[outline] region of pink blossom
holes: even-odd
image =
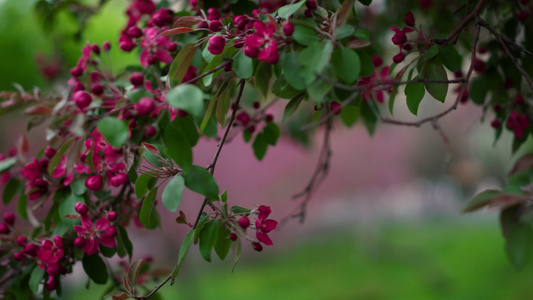
[[[63,244],[63,240],[60,236],[56,235],[54,238],[54,242],[47,240],[43,241],[41,246],[37,250],[37,256],[40,261],[44,263],[39,265],[40,269],[45,269],[45,265],[51,264],[55,264],[64,256],[64,252],[62,248]]]
[[[114,237],[110,236],[106,233],[106,230],[111,227],[108,219],[103,217],[98,219],[94,225],[92,221],[88,215],[82,215],[81,218],[81,225],[75,225],[73,226],[76,233],[80,236],[85,238],[85,243],[82,249],[85,253],[91,255],[99,251],[99,244],[100,244],[106,247],[113,248],[117,245],[116,244]]]
[[[278,222],[272,219],[267,219],[271,212],[270,207],[262,205],[258,209],[259,213],[257,218],[255,224],[257,231],[256,236],[258,240],[266,245],[272,245],[273,243],[267,234],[268,233],[276,228],[278,224]]]
[[[271,64],[277,63],[279,59],[278,46],[277,42],[274,38],[275,26],[269,22],[268,27],[265,23],[258,21],[254,21],[253,25],[256,31],[251,35],[246,36],[245,41],[245,55],[253,58],[257,56],[259,60],[263,61],[267,61]]]
[[[168,36],[159,36],[159,30],[153,27],[149,27],[144,29],[145,37],[141,43],[141,46],[143,49],[140,56],[140,61],[142,66],[146,66],[150,64],[151,60],[151,57],[155,57],[158,60],[164,63],[170,63],[173,59],[166,47],[167,44],[171,42]]]

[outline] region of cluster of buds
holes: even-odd
[[[241,126],[251,133],[255,132],[256,126],[263,122],[272,122],[274,117],[270,114],[263,114],[261,113],[256,115],[250,116],[246,111],[242,110],[236,115],[234,126]],[[259,102],[253,102],[253,106],[256,110],[260,108]]]
[[[379,71],[377,70],[383,63],[383,59],[378,56],[374,56],[372,59],[375,70],[373,74],[369,76],[363,78],[359,81],[357,85],[366,89],[362,91],[361,96],[364,101],[370,101],[374,99],[380,103],[384,103],[384,90],[391,94],[392,90],[392,86],[388,82],[393,82],[393,80],[389,78],[390,74],[390,67],[386,66],[382,67]],[[331,112],[334,112],[333,108]]]
[[[240,237],[249,240],[253,249],[259,252],[263,250],[262,244],[267,245],[274,245],[268,234],[278,226],[278,222],[272,219],[267,219],[271,212],[270,206],[261,205],[257,209],[245,214],[246,215],[240,216],[236,215],[235,218],[238,226],[232,226],[232,232],[229,236],[230,240],[235,241]],[[247,236],[247,230],[249,229],[256,230],[255,239],[249,238]],[[253,225],[248,217],[253,214],[257,215],[255,222]]]
[[[415,20],[414,16],[411,12],[407,12],[405,16],[404,21],[407,26],[400,30],[398,27],[390,27],[390,30],[394,31],[395,33],[391,40],[396,45],[399,47],[399,53],[393,57],[393,63],[400,63],[404,60],[406,55],[404,51],[412,51],[412,44],[408,43],[407,34],[416,30],[415,28]]]

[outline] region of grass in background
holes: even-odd
[[[515,271],[505,257],[502,238],[496,223],[492,220],[490,224],[460,224],[450,221],[432,223],[395,224],[391,226],[383,226],[378,237],[358,237],[348,232],[336,235],[318,236],[310,240],[306,240],[291,249],[283,249],[283,241],[277,241],[276,250],[267,249],[265,254],[247,256],[231,274],[231,261],[209,264],[197,258],[190,259],[173,287],[165,286],[159,295],[164,299],[358,299],[531,299],[533,294],[531,282],[533,271],[531,267],[521,272]],[[102,295],[105,287],[93,285],[92,291],[87,292],[83,288],[65,296],[64,299],[95,299],[95,295]],[[192,264],[198,267],[192,271]]]

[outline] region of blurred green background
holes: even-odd
[[[427,299],[533,299],[532,267],[520,272],[513,269],[505,256],[503,239],[497,221],[497,214],[460,215],[461,202],[450,200],[458,205],[442,213],[431,213],[422,218],[410,215],[390,220],[382,217],[371,223],[346,222],[323,227],[310,217],[308,224],[301,225],[293,222],[280,229],[282,233],[276,238],[274,247],[269,247],[261,254],[255,253],[246,245],[240,262],[232,274],[230,261],[207,263],[200,258],[194,245],[175,286],[164,286],[160,293],[161,299]],[[52,32],[59,33],[66,39],[60,40],[54,39],[52,34],[43,30],[41,21],[35,15],[32,0],[2,0],[0,4],[0,90],[13,90],[13,81],[28,89],[37,86],[51,89],[55,84],[42,79],[34,57],[39,52],[49,59],[56,53],[61,53],[62,70],[67,70],[76,63],[82,47],[87,40],[100,45],[107,40],[112,44],[111,56],[115,70],[137,61],[135,54],[119,53],[117,45],[118,34],[125,21],[124,8],[128,2],[120,0],[110,1],[101,12],[90,20],[81,41],[77,43],[68,38],[77,32],[77,23],[67,14],[61,14],[56,21]],[[98,299],[108,287],[92,284],[88,292],[84,287],[88,280],[79,267],[65,285],[63,299]],[[155,266],[162,268],[172,268],[178,248],[169,250],[168,263],[155,256]],[[430,170],[442,176],[441,168],[431,164],[418,167],[422,170]],[[490,168],[497,169],[493,175],[498,176],[504,174],[496,160]],[[178,242],[184,236],[174,237]],[[465,194],[472,195],[472,189]]]

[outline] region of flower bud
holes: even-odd
[[[20,252],[15,252],[13,256],[15,260],[19,261],[23,261],[26,257],[26,256],[23,252],[19,251]]]
[[[152,125],[151,125],[147,127],[146,126],[145,133],[146,137],[152,137],[156,135],[157,131],[156,127]]]
[[[98,45],[97,44],[93,44],[91,47],[92,52],[97,55],[100,55],[100,49]]]
[[[252,247],[253,247],[255,251],[260,252],[264,249],[263,248],[261,244],[257,242],[252,242]]]
[[[110,211],[107,213],[107,217],[110,222],[112,222],[116,220],[117,220],[118,216],[118,214],[114,211]]]
[[[98,83],[95,83],[91,85],[91,91],[94,95],[98,96],[103,94],[104,90],[103,86],[102,85]]]
[[[239,227],[240,226],[244,229],[245,229],[250,226],[250,221],[248,217],[244,216],[242,217],[238,220]]]
[[[15,215],[13,213],[7,212],[5,214],[4,212],[3,218],[6,224],[13,226],[15,222]]]
[[[175,42],[170,42],[166,44],[166,47],[169,52],[173,52],[177,50],[177,43]]]
[[[85,185],[89,190],[96,191],[101,190],[103,186],[103,180],[102,175],[98,174],[97,174],[90,176],[86,179],[85,184]]]
[[[374,56],[373,55],[372,60],[374,67],[378,67],[382,65],[383,61],[383,59],[379,56]]]
[[[214,31],[212,32],[217,32],[222,30],[223,26],[222,22],[218,20],[214,20],[210,22],[209,26],[209,30]]]
[[[57,150],[48,146],[47,147],[44,152],[45,156],[51,159],[55,154],[56,154]]]
[[[103,50],[107,52],[110,50],[111,46],[109,42],[107,41],[106,40],[103,44]]]
[[[287,21],[283,26],[283,31],[285,36],[292,36],[292,35],[294,32],[294,25],[289,21]]]
[[[132,84],[136,87],[137,87],[141,86],[144,82],[144,78],[143,74],[142,74],[138,72],[134,72],[136,73],[132,73],[129,79]]]
[[[137,104],[136,109],[138,113],[138,115],[143,116],[149,115],[155,108],[155,103],[153,99],[146,97],[142,97]]]
[[[139,38],[143,36],[143,33],[139,27],[135,26],[131,26],[128,30],[127,33],[130,37],[135,38]]]
[[[236,241],[238,237],[237,236],[235,233],[230,233],[229,238],[231,241]]]
[[[414,16],[412,12],[407,12],[404,18],[404,21],[407,26],[414,27],[415,25],[415,20]]]
[[[26,236],[21,235],[17,237],[17,245],[21,246],[22,247],[26,246],[26,245],[28,242],[28,240]]]
[[[306,7],[309,9],[313,10],[317,9],[318,6],[315,0],[307,0],[306,3]]]
[[[209,40],[208,51],[214,55],[217,55],[222,53],[226,42],[224,38],[220,36],[214,35]]]
[[[341,104],[335,101],[330,103],[330,108],[331,112],[335,115],[339,115],[341,113],[342,109],[342,108]]]
[[[56,289],[58,286],[58,281],[56,277],[54,276],[49,276],[49,278],[45,285],[45,287],[48,291],[52,291]]]
[[[70,70],[70,74],[74,77],[78,77],[82,75],[84,71],[81,67],[75,66],[77,67],[75,67],[71,69]]]
[[[31,243],[30,243],[25,246],[24,247],[23,251],[24,253],[33,257],[35,257],[37,254],[37,246],[35,244]]]
[[[79,214],[83,216],[87,214],[88,214],[88,208],[85,203],[81,202],[79,202],[75,204],[75,209]]]
[[[218,9],[214,8],[210,8],[207,10],[208,14],[208,20],[213,21],[211,20],[216,20],[220,19],[220,13]]]
[[[396,63],[401,63],[405,58],[404,54],[400,52],[400,53],[394,56],[393,58],[393,62]]]
[[[78,91],[74,93],[73,98],[74,101],[78,107],[78,108],[83,109],[87,107],[91,104],[92,100],[92,98],[87,92],[83,91]]]
[[[0,234],[8,234],[10,233],[10,229],[7,224],[3,223],[0,223]]]

